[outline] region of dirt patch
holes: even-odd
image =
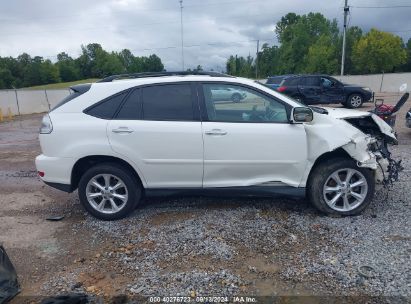
[[[170,212],[172,213],[162,212],[164,213],[159,213],[153,216],[154,217],[150,220],[150,224],[156,226],[162,225],[166,225],[177,222],[186,220],[194,217],[195,215],[191,212]]]

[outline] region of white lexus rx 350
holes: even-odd
[[[77,189],[81,203],[88,212],[99,219],[112,220],[123,218],[133,211],[143,196],[171,194],[219,194],[230,192],[233,196],[250,195],[307,197],[317,209],[328,214],[354,215],[359,213],[371,203],[377,182],[387,183],[396,178],[401,165],[391,158],[386,144],[397,144],[393,130],[383,121],[373,114],[354,110],[307,107],[288,97],[250,80],[214,73],[169,73],[165,72],[111,76],[96,83],[73,86],[72,93],[44,117],[40,131],[41,154],[35,159],[39,175],[45,183],[63,191],[71,192]],[[241,102],[234,102],[230,93],[224,101],[220,91],[235,92],[242,96]]]

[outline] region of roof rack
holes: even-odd
[[[194,71],[179,71],[175,72],[146,72],[142,73],[122,74],[109,76],[97,81],[98,83],[107,82],[111,82],[114,80],[126,79],[143,78],[152,77],[175,76],[187,76],[196,75],[216,77],[233,77],[233,76],[221,73],[216,72]]]

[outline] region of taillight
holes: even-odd
[[[286,86],[282,86],[278,88],[277,91],[279,92],[283,92],[288,88]]]
[[[42,120],[40,130],[40,134],[50,134],[52,132],[53,128],[51,120],[48,114],[44,115]]]

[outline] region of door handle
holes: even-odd
[[[227,132],[223,130],[219,129],[214,129],[206,131],[205,130],[205,134],[208,135],[217,135],[222,136],[227,134]]]
[[[112,132],[118,134],[128,134],[133,132],[134,131],[126,127],[120,127],[116,129],[112,129]]]

